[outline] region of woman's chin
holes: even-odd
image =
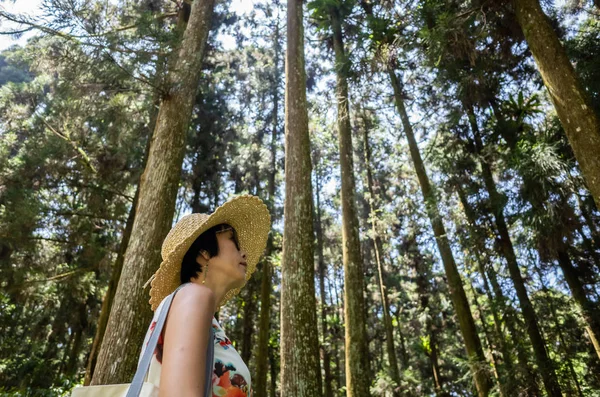
[[[242,288],[245,285],[246,281],[245,277],[245,273],[241,275],[232,283],[232,289],[238,288]]]

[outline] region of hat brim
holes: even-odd
[[[259,260],[265,249],[271,224],[269,211],[264,203],[258,197],[250,195],[240,195],[229,200],[219,207],[198,226],[194,227],[181,241],[176,243],[173,249],[167,251],[163,250],[163,260],[151,281],[150,298],[149,303],[154,311],[164,298],[172,292],[181,284],[180,279],[182,260],[191,245],[202,233],[219,224],[228,224],[235,229],[241,250],[245,251],[247,264],[246,281],[250,279],[255,270]],[[220,307],[238,293],[241,288],[236,288],[228,292],[219,304]]]

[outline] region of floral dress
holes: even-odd
[[[227,337],[217,320],[213,317],[212,324],[215,334],[215,342],[214,357],[212,379],[212,397],[252,397],[251,380],[250,373],[246,365]],[[158,340],[157,347],[152,358],[147,379],[146,381],[158,386],[160,382],[160,376],[162,365],[163,341],[163,336],[161,335]],[[150,325],[146,334],[140,358],[141,358],[157,323],[158,315],[162,309],[164,303],[164,299],[155,312],[154,317]]]

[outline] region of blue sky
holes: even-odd
[[[39,13],[41,2],[41,0],[16,0],[12,1],[0,0],[0,7],[4,10],[10,13],[19,14],[27,13],[29,15],[33,16]],[[24,34],[17,40],[9,36],[4,35],[0,35],[0,52],[14,44],[18,44],[22,45],[25,44],[28,38],[36,34],[37,33],[32,31]],[[4,31],[13,28],[18,28],[15,24],[0,20],[0,30]]]

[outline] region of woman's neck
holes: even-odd
[[[225,296],[229,289],[221,283],[215,283],[208,279],[203,283],[202,276],[200,277],[196,279],[192,279],[191,282],[200,285],[202,285],[210,289],[214,293],[215,297],[216,306],[212,309],[216,313],[220,305]]]

